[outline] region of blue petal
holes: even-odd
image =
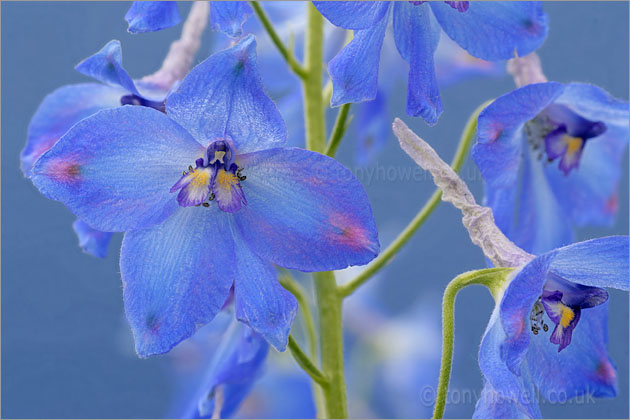
[[[561,399],[569,399],[579,395],[590,394],[596,397],[612,397],[616,395],[616,370],[607,354],[606,347],[608,339],[607,334],[607,319],[608,303],[591,308],[582,311],[580,321],[573,332],[571,344],[565,348],[562,352],[558,352],[558,347],[550,342],[548,333],[532,337],[526,359],[532,375],[532,379],[540,392],[548,401],[565,402]]]
[[[396,2],[394,8],[394,32],[396,45],[401,55],[409,64],[409,74],[407,104],[407,114],[411,116],[421,116],[429,125],[434,125],[442,111],[442,106],[435,74],[433,55],[438,45],[440,33],[439,27],[432,20],[429,6],[424,4],[414,5],[408,2]]]
[[[362,265],[368,263],[378,254],[379,246],[375,224],[367,196],[362,186],[352,173],[335,160],[319,154],[301,149],[272,149],[238,157],[237,162],[247,179],[242,185],[248,204],[235,214],[236,226],[245,240],[259,256],[281,266],[306,271],[324,271],[344,268],[350,265]]]
[[[501,359],[510,371],[517,375],[521,375],[521,365],[530,341],[530,329],[527,323],[532,307],[541,294],[546,278],[548,267],[553,254],[545,254],[534,259],[518,272],[508,286],[500,303],[500,318],[504,336],[500,343]]]
[[[515,51],[519,56],[523,56],[538,48],[546,38],[548,26],[547,17],[543,11],[541,2],[484,2],[474,1],[469,3],[469,9],[463,13],[442,2],[429,2],[436,18],[448,36],[474,56],[485,60],[492,61],[514,58]]]
[[[549,83],[533,84],[524,86],[498,98],[481,112],[478,118],[477,133],[477,142],[473,147],[472,155],[483,176],[489,188],[512,188],[516,182],[521,161],[522,135],[521,128],[524,123],[532,119],[562,93],[563,87],[560,83],[550,82]]]
[[[66,131],[76,123],[100,110],[120,106],[120,97],[128,92],[120,88],[94,83],[70,85],[61,87],[50,94],[44,99],[33,116],[29,125],[27,143],[21,154],[21,169],[28,178],[31,174],[31,169],[33,164],[41,155],[52,147]]]
[[[127,231],[123,240],[120,263],[126,314],[134,335],[137,353],[142,357],[168,352],[171,348],[194,333],[198,327],[210,322],[223,306],[233,282],[235,258],[233,241],[228,218],[215,208],[180,208],[163,223],[148,229]]]
[[[103,258],[107,257],[108,246],[112,236],[112,232],[105,232],[93,229],[86,223],[79,219],[77,219],[72,226],[79,239],[79,245],[82,249],[86,253],[96,257]]]
[[[369,2],[357,1],[314,1],[313,4],[322,15],[334,25],[345,29],[360,30],[369,28],[377,24],[386,14],[391,2],[383,1],[373,1]]]
[[[519,404],[514,401],[504,397],[501,392],[494,390],[490,384],[486,380],[479,399],[476,404],[472,419],[528,419],[531,417],[522,408]]]
[[[573,241],[574,235],[571,227],[570,220],[564,212],[545,176],[545,170],[541,161],[531,154],[530,149],[523,152],[523,160],[522,183],[520,195],[520,201],[516,210],[515,223],[509,237],[520,247],[528,252],[535,254],[542,254],[560,246],[565,245]],[[513,207],[510,214],[514,214]]]
[[[229,137],[234,141],[237,153],[245,153],[281,145],[286,141],[287,131],[283,120],[275,105],[264,92],[256,61],[256,41],[253,35],[248,35],[232,47],[213,55],[197,66],[189,73],[175,93],[170,95],[166,104],[167,114],[192,134],[200,142],[206,145],[214,139]]]
[[[368,29],[356,30],[352,41],[341,50],[328,64],[328,69],[333,85],[333,94],[331,100],[331,106],[337,106],[347,103],[356,103],[375,99],[377,92],[377,84],[380,53],[386,29],[389,19],[389,12],[385,17]]]
[[[135,1],[125,16],[125,20],[129,23],[128,32],[133,33],[140,33],[157,31],[171,27],[179,23],[181,19],[177,7],[177,2],[173,1]]]
[[[231,37],[239,37],[242,33],[242,26],[250,15],[251,15],[252,11],[251,7],[244,1],[210,1],[210,25],[213,29],[222,31]]]
[[[372,159],[379,154],[385,145],[391,133],[390,126],[386,104],[386,96],[384,92],[379,91],[376,96],[375,100],[363,103],[359,105],[355,108],[356,116],[356,149],[355,158],[357,163],[362,166],[369,164]]]
[[[297,302],[294,296],[282,287],[277,280],[277,273],[273,265],[254,254],[240,237],[235,243],[236,259],[234,290],[236,313],[237,319],[248,325],[262,336],[279,351],[285,351],[291,326],[297,313]]]
[[[608,128],[604,134],[587,141],[577,169],[565,175],[558,170],[556,165],[548,165],[545,169],[550,185],[563,208],[565,214],[569,215],[571,220],[579,226],[590,224],[610,225],[614,220],[617,210],[618,186],[621,175],[621,165],[628,142],[628,103],[614,98],[598,87],[586,84],[573,83],[568,85],[555,102],[566,106],[582,117],[595,121],[603,121]]]
[[[610,236],[577,243],[555,250],[555,256],[550,266],[550,271],[567,280],[588,286],[599,287],[609,287],[629,291],[629,265],[628,261],[629,249],[629,243],[628,236]]]
[[[76,215],[95,229],[113,232],[151,226],[165,219],[178,207],[175,196],[168,191],[180,177],[182,172],[206,151],[183,129],[163,114],[148,107],[126,106],[102,111],[79,122],[36,162],[33,168],[33,182],[46,197],[62,202]]]
[[[497,415],[502,411],[507,410],[506,403],[512,405],[512,410],[526,413],[531,418],[542,418],[533,390],[533,384],[529,378],[528,371],[524,369],[519,377],[507,367],[502,355],[502,344],[506,338],[499,316],[500,306],[496,305],[483,337],[479,353],[479,366],[487,382],[487,386],[491,387],[494,391],[494,395],[499,394],[502,398],[499,402],[502,407],[490,407],[492,402],[482,401],[478,404],[479,413],[475,412],[475,417],[481,417],[481,413],[485,411],[498,410]]]
[[[118,85],[130,92],[139,94],[131,78],[123,67],[122,62],[122,54],[120,41],[116,40],[112,40],[107,43],[99,52],[85,59],[74,68],[83,74],[105,83],[112,85]]]
[[[220,386],[223,399],[219,418],[231,418],[234,413],[248,394],[255,382],[263,372],[269,346],[264,338],[243,324],[234,321],[221,341],[220,346],[211,365],[208,377],[204,386],[203,394],[194,402],[194,406],[184,418],[210,418],[213,414],[215,407],[215,403]]]

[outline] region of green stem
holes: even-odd
[[[319,329],[321,364],[321,369],[327,381],[327,385],[321,387],[324,398],[325,412],[323,417],[337,419],[347,417],[345,380],[344,375],[342,317],[342,299],[339,294],[334,274],[330,272],[319,272],[314,274],[314,279],[319,317]],[[306,147],[310,150],[323,153],[326,145],[325,124],[325,112],[322,94],[323,64],[323,18],[310,2],[306,5],[308,19],[305,43],[305,64],[307,75],[303,80],[305,108]]]
[[[368,280],[377,272],[386,265],[407,242],[432,213],[440,202],[442,194],[441,189],[436,189],[430,198],[412,220],[389,246],[375,259],[368,265],[366,269],[353,279],[340,287],[340,292],[343,297],[346,297],[353,293],[356,289]],[[479,114],[490,102],[490,100],[477,108],[469,118],[463,131],[454,157],[451,166],[455,172],[458,172],[462,167],[476,131],[477,118]]]
[[[333,158],[335,154],[348,126],[348,116],[351,104],[352,103],[347,103],[342,106],[339,110],[337,116],[333,129],[331,133],[330,139],[327,144],[324,154]]]
[[[303,80],[304,91],[305,109],[306,148],[313,151],[323,153],[325,148],[325,112],[322,95],[323,67],[322,68],[323,48],[323,18],[311,2],[307,3],[308,19],[305,43],[305,66],[307,74]]]
[[[433,415],[435,419],[442,418],[444,411],[450,378],[452,363],[454,339],[454,308],[456,295],[464,287],[475,284],[484,285],[489,289],[496,300],[500,294],[507,275],[514,269],[510,268],[492,268],[480,270],[472,271],[461,274],[451,281],[446,288],[443,296],[442,315],[443,323],[442,354],[437,395]]]
[[[328,382],[323,373],[318,369],[313,361],[307,356],[293,337],[291,334],[289,337],[288,346],[293,356],[296,361],[311,378],[317,383],[323,387],[327,386]]]
[[[328,380],[328,385],[322,388],[325,401],[326,414],[324,418],[335,419],[347,418],[346,387],[344,373],[343,346],[342,315],[342,297],[339,295],[334,273],[330,272],[319,272],[314,275],[319,312],[320,330],[320,348],[323,373]]]
[[[289,66],[300,78],[304,79],[306,75],[306,71],[295,59],[292,48],[287,48],[276,32],[271,22],[263,9],[257,1],[248,1],[251,6],[276,47],[287,62]]]

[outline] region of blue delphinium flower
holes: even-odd
[[[479,364],[485,378],[484,390],[475,410],[474,418],[517,418],[541,416],[534,390],[547,400],[567,399],[587,394],[597,397],[613,397],[616,393],[616,370],[607,353],[607,306],[608,294],[604,287],[628,291],[629,281],[628,251],[628,236],[613,236],[578,243],[553,250],[534,259],[520,270],[510,282],[494,310],[483,338],[479,354]]]
[[[477,142],[473,148],[472,155],[484,178],[487,205],[492,208],[498,227],[519,246],[529,252],[539,254],[573,241],[573,227],[591,224],[611,224],[617,210],[617,187],[621,171],[623,153],[628,143],[628,102],[613,98],[600,88],[588,84],[547,82],[527,85],[498,98],[479,114]]]
[[[121,254],[121,268],[126,312],[141,356],[163,353],[194,333],[197,327],[212,321],[233,287],[236,317],[268,340],[277,349],[284,350],[296,311],[295,298],[278,284],[273,264],[304,271],[326,271],[369,262],[378,254],[379,244],[369,202],[361,185],[348,170],[331,158],[307,150],[282,148],[287,130],[273,102],[264,94],[256,64],[255,39],[249,35],[230,48],[212,56],[193,69],[166,101],[166,114],[148,107],[123,107],[102,111],[76,124],[58,143],[38,160],[33,169],[33,182],[45,196],[62,202],[82,220],[101,231],[125,231]]]
[[[354,30],[354,39],[329,63],[328,68],[334,86],[331,106],[352,102],[361,102],[374,99],[377,92],[377,80],[380,52],[390,15],[393,15],[393,28],[397,48],[402,57],[409,63],[409,74],[407,104],[407,113],[412,116],[420,116],[430,124],[435,124],[442,111],[442,106],[435,75],[433,55],[439,41],[440,27],[450,37],[473,56],[490,61],[509,59],[515,54],[524,55],[538,48],[545,39],[547,31],[547,18],[538,2],[429,2],[418,1],[402,2],[313,2],[318,10],[334,25]]]
[[[169,88],[140,81],[133,81],[123,67],[120,42],[112,39],[100,51],[84,60],[76,66],[76,70],[101,82],[76,84],[63,86],[48,95],[42,102],[32,118],[28,128],[27,143],[21,153],[21,167],[25,176],[30,178],[33,164],[42,154],[48,150],[77,122],[101,110],[126,105],[138,105],[151,107],[164,111],[164,100]],[[78,220],[72,225],[79,238],[79,244],[86,253],[102,258],[106,256],[111,234],[94,229],[83,221]]]
[[[141,33],[157,31],[177,25],[181,20],[177,7],[177,2],[173,1],[135,1],[124,17],[129,25],[127,30],[131,33]],[[251,6],[245,1],[212,1],[210,4],[210,26],[215,30],[220,30],[232,37],[239,37],[242,32],[242,25],[252,13]]]

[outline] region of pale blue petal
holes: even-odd
[[[543,162],[535,156],[527,149],[523,155],[522,184],[520,188],[520,200],[516,209],[515,224],[510,237],[517,245],[526,251],[535,254],[542,254],[560,246],[567,245],[573,241],[574,235],[571,225],[571,221],[564,212],[546,177]],[[515,214],[513,208],[511,214]]]
[[[169,96],[166,105],[168,115],[185,128],[201,143],[206,145],[213,140],[228,137],[233,140],[237,153],[245,153],[285,144],[287,134],[286,127],[278,110],[275,105],[264,92],[256,61],[256,41],[253,35],[248,35],[232,47],[211,56],[192,70],[174,93]]]
[[[536,400],[533,396],[532,382],[528,380],[528,371],[524,369],[519,377],[508,368],[502,355],[502,345],[506,338],[499,317],[499,304],[494,310],[483,337],[479,353],[479,366],[488,384],[502,399],[501,403],[513,405],[512,409],[525,413],[532,418],[540,418],[541,414]],[[481,412],[490,410],[487,400],[478,408]]]
[[[360,1],[313,1],[314,5],[320,13],[334,25],[340,27],[347,29],[358,30],[370,28],[380,22],[386,14],[391,3],[386,1],[372,1],[368,2]]]
[[[583,310],[578,324],[572,334],[571,344],[558,353],[558,346],[550,342],[550,334],[541,333],[531,338],[526,358],[532,374],[532,379],[543,397],[550,401],[563,402],[576,396],[588,394],[598,397],[612,397],[616,395],[617,384],[616,370],[607,353],[608,330],[607,319],[608,306],[607,302],[601,305]]]
[[[74,68],[81,73],[107,84],[120,86],[128,91],[132,93],[139,94],[131,78],[123,67],[122,62],[122,54],[120,41],[116,40],[112,40],[107,43],[99,52],[85,59]]]
[[[550,271],[567,280],[588,286],[601,287],[609,287],[629,291],[629,243],[628,236],[610,236],[577,243],[555,250],[555,256],[550,266]]]
[[[242,33],[242,26],[251,14],[252,10],[248,3],[244,1],[210,1],[210,27],[216,30],[219,30],[231,37],[239,37]]]
[[[125,106],[102,111],[79,122],[36,162],[33,168],[32,181],[46,197],[62,202],[77,216],[95,229],[113,232],[151,226],[165,219],[178,207],[175,196],[168,191],[181,176],[182,172],[206,151],[182,128],[163,114],[151,108],[136,106]]]
[[[77,122],[103,109],[112,108],[120,106],[120,98],[128,92],[117,86],[110,86],[97,83],[87,83],[85,84],[69,85],[61,87],[45,97],[29,123],[27,142],[21,153],[21,169],[28,178],[31,174],[31,169],[33,164],[42,154],[48,150]]]
[[[602,135],[588,140],[577,169],[566,175],[558,170],[556,163],[547,165],[545,169],[548,180],[565,213],[578,226],[592,224],[611,225],[614,221],[618,205],[618,187],[622,172],[621,167],[628,141],[628,102],[616,99],[600,88],[589,84],[569,83],[555,102],[564,105],[582,117],[594,121],[600,121],[606,124],[606,131]]]
[[[341,50],[328,64],[328,69],[333,85],[333,94],[331,100],[331,106],[335,107],[347,103],[355,103],[373,100],[377,93],[377,87],[380,53],[389,18],[389,11],[386,16],[373,26],[366,29],[355,31],[352,41]]]
[[[256,254],[263,258],[281,266],[305,271],[322,271],[345,268],[350,265],[363,265],[372,260],[380,251],[375,224],[367,196],[362,186],[352,173],[335,160],[317,153],[300,149],[272,149],[238,157],[237,163],[247,177],[242,185],[248,204],[235,214],[236,225],[245,240]]]
[[[477,141],[473,148],[472,155],[484,178],[490,188],[512,188],[516,182],[521,162],[522,134],[521,129],[524,123],[532,119],[563,92],[563,87],[560,83],[550,82],[538,84],[527,85],[498,98],[482,111],[478,117],[477,136]]]
[[[92,228],[86,223],[79,219],[77,219],[72,226],[79,240],[79,245],[85,253],[96,257],[103,258],[107,256],[108,247],[112,236],[112,232],[104,232]]]
[[[459,12],[443,2],[430,2],[433,13],[447,35],[474,56],[486,60],[493,61],[513,58],[515,53],[522,57],[540,47],[546,38],[548,26],[547,17],[543,11],[541,2],[510,1],[494,2],[470,1],[468,10],[464,12]]]
[[[294,296],[280,285],[277,279],[277,272],[273,265],[253,253],[241,238],[236,238],[236,260],[234,290],[234,294],[237,319],[243,322],[260,334],[273,346],[280,351],[284,351],[288,342],[288,338],[291,327],[297,313],[297,302]]]
[[[394,32],[396,45],[401,55],[409,64],[409,76],[407,98],[407,114],[411,116],[421,116],[429,125],[434,125],[442,111],[442,105],[436,79],[433,56],[439,41],[440,32],[439,28],[432,19],[430,9],[427,4],[415,5],[408,2],[396,2],[394,8]]]
[[[179,23],[181,19],[177,7],[177,2],[173,1],[135,1],[124,17],[128,24],[128,32],[133,33],[141,33],[157,31],[171,27]]]
[[[223,306],[233,282],[235,260],[233,243],[228,217],[215,207],[207,207],[180,208],[174,214],[162,223],[151,228],[126,232],[122,245],[120,263],[126,314],[134,335],[137,353],[142,357],[168,352],[174,346],[194,333],[197,328],[211,321]]]
[[[479,399],[476,404],[472,419],[529,419],[530,417],[521,407],[519,404],[512,400],[504,397],[501,392],[494,390],[490,384],[486,380]]]

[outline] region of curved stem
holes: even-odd
[[[464,287],[474,284],[484,285],[489,289],[496,300],[500,294],[507,275],[514,269],[510,268],[491,268],[467,272],[459,275],[448,284],[443,295],[442,314],[442,326],[443,332],[441,365],[436,400],[433,414],[433,418],[442,418],[444,411],[452,367],[452,363],[454,340],[454,308],[456,295]]]
[[[407,242],[432,213],[440,202],[442,194],[441,189],[436,189],[429,199],[422,208],[392,243],[375,259],[369,264],[367,268],[356,277],[347,283],[340,287],[340,292],[343,297],[346,297],[353,293],[356,289],[368,280],[377,272],[386,265]],[[474,136],[476,132],[477,118],[480,112],[491,102],[489,101],[481,105],[472,113],[467,122],[463,131],[454,157],[451,166],[455,172],[459,171],[463,165]]]
[[[351,104],[352,103],[347,103],[342,106],[339,110],[337,116],[333,129],[331,133],[330,139],[327,144],[324,154],[333,158],[335,154],[349,124],[348,116]]]
[[[323,373],[318,369],[313,361],[307,356],[293,337],[291,334],[289,338],[288,346],[293,356],[296,361],[309,376],[317,383],[323,387],[327,386],[328,382]]]
[[[292,48],[287,48],[275,30],[272,24],[261,5],[260,5],[258,1],[249,1],[250,4],[272,41],[286,61],[293,72],[303,79],[306,77],[306,70],[298,63],[293,54]]]

